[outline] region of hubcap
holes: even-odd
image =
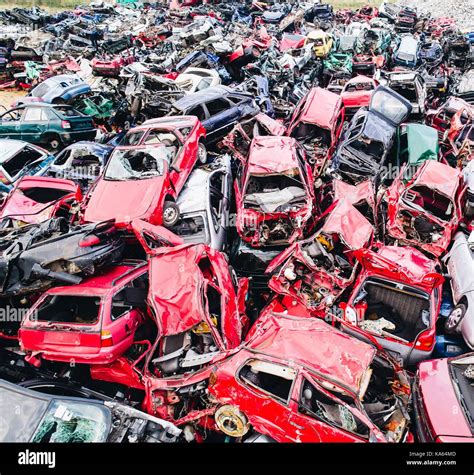
[[[459,323],[462,317],[462,310],[458,308],[458,309],[453,310],[451,314],[448,319],[448,326],[451,328],[455,328]]]
[[[176,211],[172,208],[171,207],[164,210],[164,218],[166,222],[173,222],[176,217]]]
[[[205,162],[204,161],[206,157],[205,156],[205,152],[202,146],[200,146],[199,149],[198,153],[199,159],[201,162]]]

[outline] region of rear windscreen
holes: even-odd
[[[100,297],[61,295],[55,295],[53,296],[47,296],[37,309],[36,315],[32,317],[40,321],[75,324],[93,324],[97,322],[99,317],[100,303]]]

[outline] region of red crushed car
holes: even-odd
[[[345,109],[341,97],[331,91],[318,87],[311,89],[308,93],[299,103],[294,111],[287,130],[287,135],[295,138],[302,142],[308,156],[308,160],[312,163],[315,177],[318,177],[323,171],[328,159],[332,154],[337,144],[343,125],[345,113]]]
[[[352,117],[359,108],[369,106],[373,91],[375,90],[379,83],[375,79],[361,75],[357,75],[357,76],[348,80],[343,87],[341,94],[342,102],[345,108],[346,119]]]
[[[128,54],[123,53],[116,55],[107,55],[99,57],[94,57],[91,62],[92,74],[100,76],[105,76],[118,77],[123,67],[127,66],[135,61],[135,57],[128,52]]]
[[[414,175],[410,177],[410,169],[403,167],[398,177],[387,190],[387,222],[386,229],[389,236],[403,244],[415,246],[428,253],[437,257],[441,256],[447,249],[462,217],[466,191],[461,172],[443,163],[432,160],[428,160],[415,170]]]
[[[32,307],[25,317],[19,331],[19,339],[22,350],[26,352],[26,361],[39,366],[42,359],[67,363],[71,362],[87,364],[105,364],[115,360],[128,350],[137,336],[137,329],[143,328],[148,319],[145,301],[148,290],[148,267],[145,261],[124,261],[74,286],[56,287],[45,292]]]
[[[241,349],[214,369],[209,381],[209,399],[217,406],[214,415],[216,427],[229,437],[243,437],[252,430],[269,437],[278,442],[396,442],[413,440],[408,428],[409,418],[407,411],[410,395],[410,387],[405,372],[384,353],[341,332],[320,319],[301,316],[301,309],[282,312],[279,302],[268,306],[256,322]]]
[[[303,236],[313,226],[314,204],[314,191],[312,170],[306,160],[304,151],[293,138],[285,137],[259,136],[253,139],[247,159],[234,185],[237,211],[236,227],[241,239],[255,247],[290,243]]]
[[[416,424],[418,440],[422,442],[474,442],[472,415],[473,411],[472,386],[474,382],[474,353],[468,353],[455,358],[430,360],[420,363],[413,386],[413,395],[414,419]]]
[[[161,414],[164,419],[180,420],[181,415],[194,411],[195,396],[210,373],[213,365],[224,358],[239,346],[248,329],[248,319],[245,313],[245,299],[248,287],[248,279],[241,279],[237,282],[230,271],[225,255],[204,245],[183,245],[170,248],[146,248],[149,255],[149,273],[150,285],[148,300],[157,328],[156,338],[136,342],[132,351],[110,364],[91,367],[91,374],[94,379],[123,384],[146,391],[143,409],[152,414]]]
[[[26,176],[21,179],[7,197],[2,206],[0,212],[0,221],[4,227],[11,227],[12,223],[19,224],[35,224],[43,222],[52,217],[69,217],[74,211],[72,208],[74,204],[79,203],[82,199],[82,194],[78,185],[74,182],[70,180],[44,177],[32,177]]]
[[[103,174],[92,186],[83,205],[83,222],[96,222],[113,219],[118,227],[126,227],[135,219],[141,219],[157,225],[174,226],[179,219],[179,209],[175,202],[177,196],[183,187],[189,175],[198,161],[205,162],[205,149],[200,141],[206,133],[199,120],[193,116],[184,116],[146,121],[141,127],[130,130],[125,137],[124,144],[113,150]]]
[[[353,254],[355,250],[367,247],[371,244],[374,230],[372,225],[347,199],[336,203],[327,210],[327,214],[317,232],[308,239],[299,241],[290,246],[274,259],[267,268],[266,273],[272,273],[268,286],[278,294],[291,296],[304,305],[313,312],[323,317],[326,311],[355,279],[357,268],[357,262]]]
[[[375,338],[382,347],[394,354],[407,365],[413,365],[430,357],[435,345],[436,335],[436,323],[442,300],[442,289],[444,278],[437,272],[438,262],[428,258],[418,250],[410,247],[382,246],[376,252],[366,249],[356,250],[354,254],[361,264],[361,269],[347,303],[341,304],[344,309],[344,321],[348,324],[345,328],[355,336],[361,337],[360,331],[350,331],[351,326],[362,330],[371,336],[370,341]]]

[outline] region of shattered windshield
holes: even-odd
[[[32,438],[32,442],[41,443],[79,443],[102,442],[106,442],[110,426],[110,413],[105,407],[94,404],[83,403],[67,400],[54,400],[43,417]]]
[[[161,147],[153,147],[134,149],[123,149],[114,151],[111,157],[105,174],[105,178],[111,180],[127,180],[151,178],[163,175],[165,168],[165,161],[168,166],[172,158],[172,154],[168,148],[159,146]]]

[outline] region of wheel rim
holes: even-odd
[[[199,161],[202,163],[205,163],[206,159],[206,153],[204,147],[201,145],[199,145],[198,154]]]
[[[447,323],[448,327],[452,329],[456,327],[459,323],[462,318],[463,313],[461,308],[458,308],[453,310],[451,314],[449,315]]]
[[[50,144],[51,148],[55,149],[59,147],[59,141],[55,139],[53,140],[51,140]]]
[[[177,217],[177,213],[175,209],[171,207],[169,207],[165,209],[163,214],[164,218],[164,221],[167,223],[172,223]]]

